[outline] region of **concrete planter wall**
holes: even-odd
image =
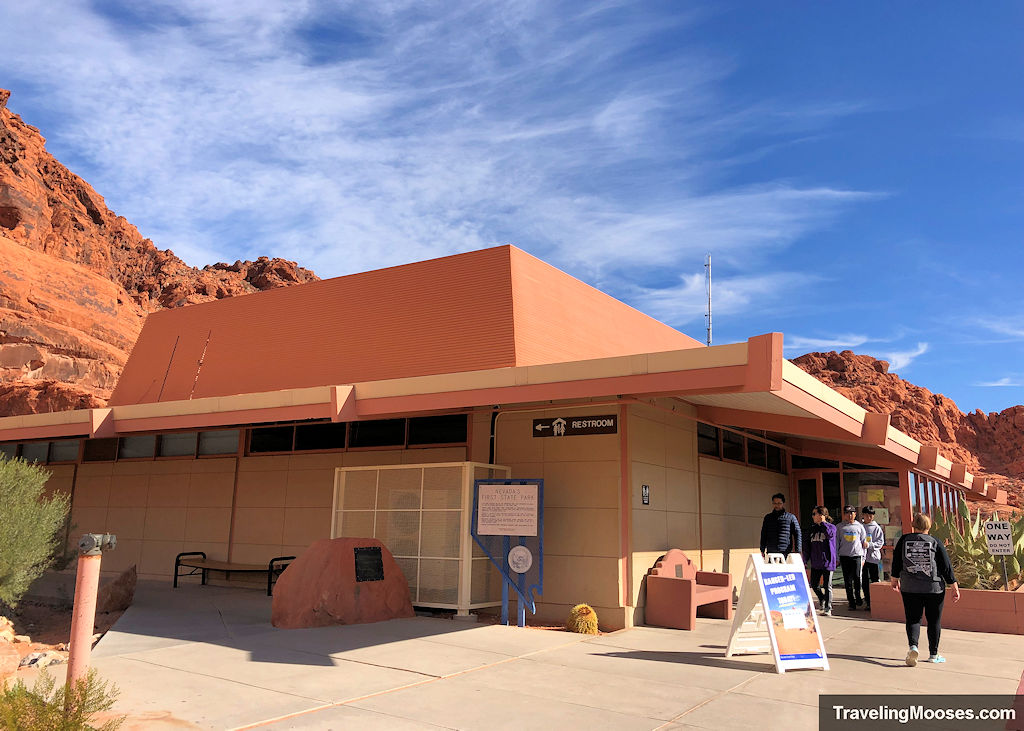
[[[984,590],[961,590],[961,600],[954,604],[951,592],[947,591],[941,623],[942,628],[1024,635],[1024,592],[1015,592]],[[872,608],[871,617],[877,619],[905,622],[905,617],[901,595],[891,590],[888,582],[880,582],[871,585]]]

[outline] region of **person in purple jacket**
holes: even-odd
[[[818,505],[812,509],[813,524],[805,534],[803,554],[810,569],[810,585],[819,599],[822,615],[831,617],[833,596],[832,583],[832,576],[837,567],[837,558],[836,527],[832,524],[827,507]],[[819,588],[820,582],[824,584],[823,588]]]

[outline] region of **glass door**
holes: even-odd
[[[842,495],[840,473],[836,472],[823,472],[821,476],[822,482],[822,505],[826,507],[832,520],[837,525],[843,521],[843,499]],[[844,587],[841,567],[837,565],[837,569],[833,575],[833,587]]]
[[[798,501],[796,513],[800,523],[802,530],[807,531],[812,522],[811,512],[818,503],[818,480],[815,478],[802,478],[797,480],[797,493]]]

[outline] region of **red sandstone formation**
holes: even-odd
[[[810,353],[793,359],[793,363],[869,411],[892,414],[892,424],[924,444],[938,446],[944,456],[967,464],[970,471],[983,475],[1007,491],[1009,504],[1024,508],[1024,406],[1014,406],[997,413],[984,414],[980,410],[965,415],[949,398],[913,384],[888,371],[889,363],[849,351],[834,352]]]
[[[338,538],[317,540],[288,566],[275,584],[272,605],[272,625],[279,628],[302,628],[344,624],[367,623],[414,616],[407,580],[388,549],[378,540],[370,538]],[[384,579],[356,581],[354,548],[380,547]]]
[[[101,196],[48,153],[41,133],[5,107],[11,92],[0,89],[0,416],[104,405],[140,330],[145,314],[156,310],[316,280],[315,274],[288,261],[263,257],[254,262],[219,263],[199,269],[187,265],[170,251],[160,251],[125,219],[108,210]]]

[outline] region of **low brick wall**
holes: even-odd
[[[954,603],[951,592],[947,591],[941,623],[943,628],[976,631],[1024,635],[1024,592],[1013,592],[986,590],[961,590],[961,600]],[[905,617],[901,595],[892,591],[888,582],[872,583],[871,592],[872,602],[871,617],[877,619],[904,622]]]

